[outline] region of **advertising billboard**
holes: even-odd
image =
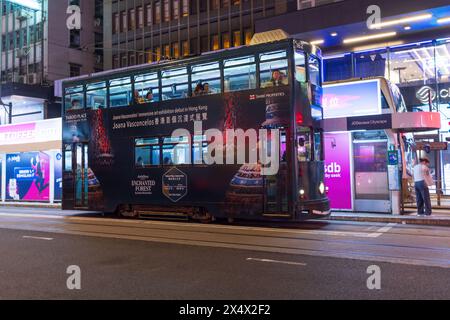
[[[49,188],[50,166],[50,157],[48,154],[41,152],[29,152],[25,153],[6,154],[6,200],[23,201],[49,201]]]
[[[63,200],[62,199],[62,153],[58,151],[53,153],[54,159],[54,200],[59,201]]]
[[[352,191],[351,156],[350,151],[350,133],[346,132],[340,133],[325,133],[324,137],[325,165],[325,184],[328,190],[327,194],[330,201],[330,205],[332,209],[341,210],[353,210],[352,200],[353,196]]]
[[[370,80],[344,83],[327,85],[323,85],[323,107],[324,119],[348,117],[352,117],[381,114],[381,92],[379,80]]]

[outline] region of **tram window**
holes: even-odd
[[[297,153],[298,161],[300,162],[304,162],[311,161],[312,156],[311,151],[311,129],[307,127],[300,127],[298,128],[297,129]]]
[[[64,156],[65,158],[65,163],[64,170],[67,171],[72,171],[72,148],[70,145],[66,145],[65,150]]]
[[[101,109],[106,107],[106,82],[97,82],[99,83],[94,83],[86,85],[86,107],[88,108],[97,109]]]
[[[313,56],[309,56],[308,68],[309,72],[309,78],[311,82],[311,84],[318,86],[322,85],[321,84],[321,73],[319,60],[315,57]]]
[[[131,78],[126,76],[125,78],[115,79],[110,81],[110,92],[109,97],[110,103],[110,107],[115,107],[128,106],[132,103],[132,99],[133,95],[132,93]]]
[[[163,161],[163,165],[171,165],[190,164],[190,145],[187,137],[182,137],[176,138],[172,137],[168,137],[163,139],[162,155]]]
[[[137,90],[139,95],[145,103],[155,102],[159,101],[159,82],[157,73],[151,73],[147,74],[139,75],[135,77],[135,90]]]
[[[208,144],[206,140],[206,136],[202,136],[198,135],[193,137],[193,162],[194,164],[198,164],[202,163],[205,158],[208,151]]]
[[[162,72],[162,100],[168,100],[175,99],[184,98],[188,96],[188,77],[187,68],[177,68],[179,69],[166,70]]]
[[[209,64],[204,64],[192,66],[191,73],[192,91],[194,96],[197,95],[206,95],[210,94],[221,93],[220,70],[219,63],[207,63]],[[208,86],[208,91],[205,91],[205,84],[209,85]],[[202,88],[197,85],[201,84]]]
[[[224,63],[225,92],[244,90],[252,89],[256,88],[256,69],[255,58],[252,56],[247,56],[247,57],[225,60]]]
[[[314,135],[314,160],[317,161],[323,161],[322,142],[322,132],[319,130],[315,130]]]
[[[262,63],[260,65],[260,71],[261,87],[265,88],[277,86],[288,85],[287,68],[287,60],[280,60],[276,61]]]
[[[298,82],[302,82],[302,83],[306,82],[306,62],[305,53],[302,51],[295,51],[294,57],[295,61],[295,77]]]
[[[143,168],[149,166],[155,166],[160,165],[160,153],[159,138],[154,138],[148,139],[142,138],[135,140],[135,161],[136,167],[140,167]]]
[[[66,110],[70,110],[83,109],[84,107],[84,99],[83,86],[75,86],[77,87],[66,88],[65,91],[65,108]]]

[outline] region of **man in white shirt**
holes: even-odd
[[[433,180],[428,166],[430,162],[427,158],[421,158],[419,163],[414,166],[414,179],[415,185],[416,201],[417,205],[418,215],[431,215],[431,202],[429,190],[429,186],[433,185]]]

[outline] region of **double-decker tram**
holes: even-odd
[[[284,39],[279,41],[242,47],[179,60],[155,63],[111,71],[63,81],[63,209],[82,209],[118,212],[123,216],[162,218],[191,218],[197,220],[208,220],[212,218],[276,220],[299,220],[323,217],[329,215],[329,204],[324,187],[323,133],[319,123],[323,115],[321,103],[322,87],[322,61],[320,49],[308,43],[295,39]]]

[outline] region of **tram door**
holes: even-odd
[[[74,199],[75,208],[88,208],[88,145],[84,143],[78,143],[73,145],[73,151],[74,151],[72,155],[73,167],[72,167],[74,179]]]
[[[286,131],[280,129],[279,158],[279,169],[277,174],[269,176],[264,176],[265,201],[264,202],[264,214],[269,216],[278,215],[285,216],[289,214],[288,203],[288,182],[289,180],[287,174],[287,158]],[[269,145],[267,150],[271,150]]]

